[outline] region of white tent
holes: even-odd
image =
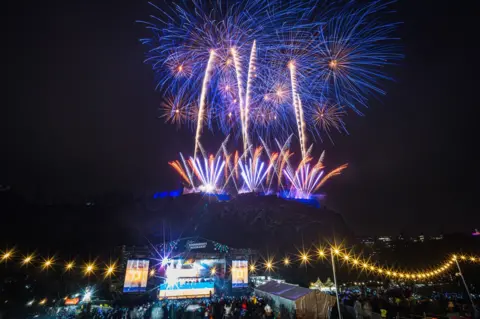
[[[273,300],[273,306],[275,311],[279,311],[280,307],[283,306],[291,312],[295,311],[297,318],[328,318],[328,308],[335,304],[335,297],[326,294],[318,290],[314,290],[285,283],[279,283],[274,281],[270,281],[256,288],[255,289],[255,294],[261,297]]]

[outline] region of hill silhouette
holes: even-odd
[[[211,239],[233,247],[275,250],[295,246],[308,248],[313,244],[318,244],[322,239],[343,238],[351,238],[352,232],[345,223],[341,215],[326,208],[316,208],[294,200],[288,200],[274,196],[262,196],[251,193],[236,196],[227,201],[223,201],[214,196],[207,196],[199,194],[189,194],[174,198],[149,199],[144,202],[143,216],[136,219],[136,226],[146,234],[150,234],[155,238],[163,237],[164,224],[167,229],[167,233],[171,239],[177,239],[182,237],[199,236]]]

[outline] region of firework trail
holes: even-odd
[[[211,76],[213,64],[214,62],[215,52],[214,50],[210,50],[209,58],[207,64],[203,81],[200,98],[199,105],[199,109],[197,125],[195,139],[194,159],[196,159],[200,138],[202,130],[203,119],[203,115],[206,102],[206,96],[207,86],[209,82]]]
[[[245,101],[244,116],[244,123],[243,127],[244,133],[244,150],[246,150],[249,146],[248,126],[249,120],[249,112],[251,96],[250,97],[251,92],[252,78],[254,75],[256,67],[255,68],[256,50],[256,41],[254,40],[251,51],[250,55],[248,71],[247,80],[247,84]]]
[[[277,138],[275,141],[280,151],[279,155],[279,159],[277,162],[277,174],[278,180],[277,182],[279,189],[282,185],[282,181],[283,171],[285,167],[288,163],[289,159],[293,154],[294,153],[291,153],[289,149],[291,141],[293,135],[291,135],[286,139],[285,144],[281,145]]]
[[[297,128],[299,137],[302,159],[306,158],[305,139],[304,125],[303,112],[301,109],[302,105],[301,104],[299,94],[298,96],[297,92],[296,69],[294,60],[289,63],[291,83],[292,102],[295,112],[295,116],[297,124]]]
[[[341,174],[342,171],[348,167],[348,164],[344,164],[339,167],[333,170],[326,175],[325,176],[318,184],[313,191],[314,192],[318,190],[324,183],[332,177],[336,176]]]
[[[248,145],[248,141],[245,132],[246,132],[245,123],[246,122],[245,117],[246,116],[244,106],[244,100],[243,83],[241,65],[240,58],[236,48],[232,48],[231,51],[234,63],[235,69],[236,77],[238,92],[238,99],[240,114],[241,126],[242,134],[244,145],[244,152],[246,152]]]
[[[195,185],[194,185],[192,173],[190,171],[189,167],[182,154],[180,152],[180,155],[182,162],[178,161],[178,160],[170,162],[169,163],[170,166],[174,168],[193,190],[195,190]]]

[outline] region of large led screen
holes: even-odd
[[[127,293],[132,292],[145,292],[147,284],[148,276],[149,260],[143,260],[136,259],[132,260],[128,260],[127,265],[124,284],[123,292]]]
[[[159,298],[169,298],[173,299],[186,298],[196,298],[207,297],[214,294],[215,286],[215,281],[224,277],[224,272],[225,264],[223,260],[213,259],[188,260],[178,259],[167,261],[164,267],[164,272],[165,282],[160,285]]]
[[[248,287],[248,261],[244,260],[233,260],[232,263],[232,288],[243,288]]]

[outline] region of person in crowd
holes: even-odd
[[[354,308],[355,314],[356,319],[363,319],[363,312],[362,305],[360,301],[360,299],[357,299],[354,304]]]
[[[224,318],[231,318],[233,314],[232,311],[232,305],[229,305],[225,304],[224,309]]]
[[[266,304],[265,308],[264,306],[265,316],[268,318],[273,317],[273,313],[272,309],[269,304]]]
[[[366,319],[368,319],[372,318],[372,307],[369,301],[367,299],[363,305],[363,317]]]

